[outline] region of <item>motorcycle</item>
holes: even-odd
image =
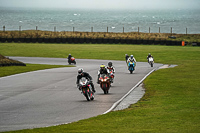
[[[135,63],[133,62],[129,62],[128,65],[128,70],[130,71],[131,75],[135,69]]]
[[[82,77],[79,82],[79,85],[78,86],[80,90],[81,90],[83,95],[86,97],[87,101],[95,100],[94,99],[94,91],[93,93],[92,88],[90,84],[88,83],[90,83],[89,80],[84,77]]]
[[[107,74],[104,74],[100,75],[99,81],[101,89],[104,91],[104,94],[108,94],[111,84],[111,82],[109,76],[105,75]]]
[[[75,58],[73,57],[70,58],[72,59],[68,59],[68,63],[71,64],[72,63],[76,64]]]
[[[149,56],[148,61],[151,67],[153,67],[154,61],[154,60],[151,56],[150,58]]]

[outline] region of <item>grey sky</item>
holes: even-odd
[[[200,0],[0,0],[0,7],[20,7],[47,8],[67,8],[90,9],[169,9],[182,9],[193,8],[200,9]]]

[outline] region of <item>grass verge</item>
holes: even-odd
[[[163,46],[129,45],[96,45],[58,44],[0,44],[0,51],[3,55],[22,56],[43,56],[40,52],[44,49],[45,57],[66,57],[67,54],[70,53],[77,58],[109,59],[118,60],[124,60],[124,54],[134,54],[137,61],[146,61],[146,57],[149,52],[152,53],[157,63],[170,64],[177,64],[178,66],[174,68],[164,69],[159,70],[153,73],[144,81],[146,92],[143,98],[137,103],[132,105],[127,109],[120,111],[111,112],[107,114],[76,122],[65,125],[34,129],[17,131],[13,132],[27,133],[64,132],[70,133],[81,132],[88,132],[103,133],[112,132],[123,133],[125,132],[130,133],[135,132],[170,133],[174,132],[189,133],[195,133],[200,132],[200,82],[200,75],[199,77],[200,69],[200,62],[199,58],[200,54],[200,47],[185,47]],[[24,49],[32,50],[32,52],[28,52]],[[20,51],[15,51],[16,48]],[[1,50],[2,48],[8,50]],[[38,52],[34,51],[38,49]]]
[[[1,77],[17,74],[27,72],[46,69],[56,68],[63,67],[67,67],[69,66],[59,65],[51,65],[35,64],[26,64],[26,66],[8,66],[0,67],[0,77]]]

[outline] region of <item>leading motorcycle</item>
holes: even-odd
[[[103,91],[104,91],[104,94],[108,94],[111,84],[111,82],[109,76],[105,74],[101,74],[99,80],[100,86]]]
[[[87,101],[95,100],[94,99],[94,91],[93,93],[92,88],[89,80],[84,77],[82,77],[79,82],[79,86],[78,84],[79,90],[81,90],[83,95],[86,97]]]
[[[70,57],[72,58],[68,59],[68,63],[71,64],[72,63],[76,64],[75,58],[74,57]]]

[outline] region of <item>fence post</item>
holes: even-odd
[[[19,37],[21,37],[21,26],[19,26]]]
[[[160,26],[159,28],[159,34],[160,32]]]
[[[75,31],[75,27],[73,27],[73,33]]]
[[[150,32],[150,26],[149,28],[149,34]]]
[[[36,26],[36,32],[38,30],[38,26]]]
[[[187,27],[186,29],[186,36],[187,34]]]
[[[19,26],[19,33],[21,30],[21,26]]]
[[[3,32],[5,32],[5,26],[3,26]]]
[[[124,32],[124,26],[123,28],[123,34]]]
[[[172,34],[172,26],[171,28],[171,36]]]
[[[139,26],[138,28],[138,34],[139,32]]]
[[[108,26],[107,28],[107,34],[108,32]]]
[[[91,32],[93,32],[93,27],[91,27]]]
[[[54,32],[56,32],[56,25],[54,28]]]

